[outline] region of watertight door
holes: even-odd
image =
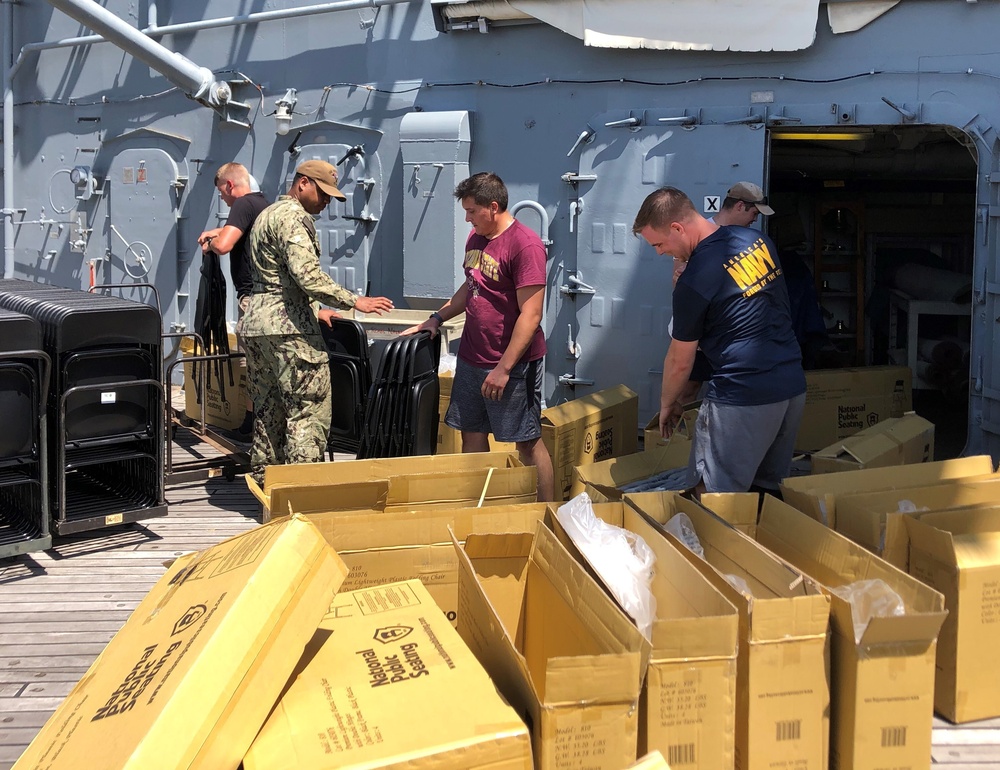
[[[577,283],[563,281],[571,291],[560,294],[560,311],[550,334],[548,373],[558,376],[568,372],[576,382],[593,380],[593,385],[577,384],[557,389],[558,398],[574,398],[624,382],[640,395],[640,420],[643,424],[658,408],[663,359],[669,339],[668,326],[672,309],[672,258],[658,256],[645,241],[632,235],[631,225],[643,199],[659,186],[670,185],[682,189],[706,217],[716,213],[727,189],[736,181],[764,182],[766,131],[759,125],[664,126],[647,117],[648,126],[602,129],[591,143],[583,146],[580,157],[577,214],[573,219],[577,246]],[[622,116],[611,114],[594,118],[591,124],[601,126]],[[567,279],[575,272],[567,266]]]

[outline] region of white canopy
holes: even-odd
[[[487,0],[483,2],[449,2],[442,11],[447,19],[484,18],[495,21],[533,19],[548,24],[584,41],[584,45],[611,48],[760,52],[801,50],[810,47],[815,39],[820,0]],[[826,0],[827,14],[832,31],[839,34],[858,30],[896,5],[900,0]]]

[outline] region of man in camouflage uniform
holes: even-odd
[[[394,307],[388,298],[358,296],[337,284],[320,267],[320,247],[312,217],[322,212],[332,199],[347,200],[337,187],[337,170],[328,162],[313,160],[298,165],[289,192],[259,214],[251,233],[251,265],[254,289],[241,329],[249,362],[250,388],[256,412],[251,453],[251,475],[261,483],[265,465],[322,461],[332,420],[328,353],[320,330],[319,303],[380,314]],[[331,323],[325,311],[324,322]]]

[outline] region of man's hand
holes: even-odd
[[[676,401],[668,407],[661,408],[659,416],[659,426],[661,438],[669,439],[676,428],[683,413],[683,405]]]
[[[402,336],[412,335],[424,331],[428,331],[433,339],[438,333],[440,326],[435,318],[431,317],[420,324],[409,327],[401,332]]]
[[[320,322],[323,323],[332,328],[333,323],[333,319],[341,318],[340,314],[329,308],[321,308],[318,312],[318,317]]]
[[[385,297],[377,297],[359,296],[355,305],[355,309],[361,312],[368,313],[374,313],[380,315],[384,312],[390,311],[394,309],[393,301]]]
[[[491,400],[500,401],[503,395],[504,390],[509,380],[509,372],[503,371],[500,367],[496,367],[487,375],[482,386],[481,391],[484,398]]]

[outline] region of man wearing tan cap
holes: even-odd
[[[774,210],[768,205],[766,197],[759,186],[751,182],[744,181],[734,184],[728,191],[722,203],[719,213],[708,220],[722,226],[735,226],[750,227],[754,222],[759,214],[767,216],[774,214]],[[676,259],[673,263],[673,286],[677,283],[679,277],[687,266],[686,262]]]
[[[251,232],[252,297],[241,327],[251,374],[250,388],[256,411],[250,463],[252,476],[261,483],[266,465],[322,461],[332,420],[329,355],[320,330],[319,303],[379,314],[394,308],[389,298],[359,296],[337,284],[321,269],[320,248],[313,219],[329,205],[333,197],[343,202],[347,198],[337,187],[338,176],[335,167],[323,160],[307,160],[298,166],[289,191],[259,215]]]

